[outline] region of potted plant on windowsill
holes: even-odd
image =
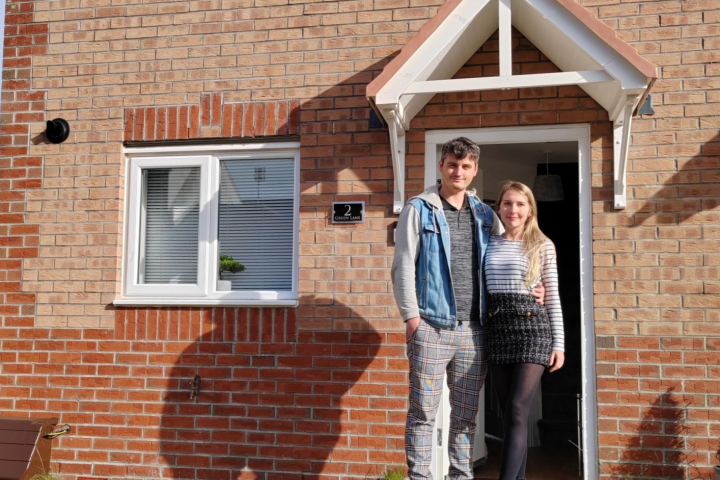
[[[217,283],[217,291],[232,291],[232,280],[223,280],[223,272],[238,273],[245,270],[245,266],[228,255],[222,254],[220,255],[219,270],[219,279]]]

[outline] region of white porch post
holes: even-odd
[[[405,142],[406,138],[405,134],[405,130],[399,119],[394,111],[388,111],[383,113],[387,121],[390,140],[394,179],[393,213],[399,214],[404,206],[405,168],[405,153],[406,149]]]
[[[512,45],[511,0],[499,0],[499,68],[500,76],[508,76],[512,75]]]
[[[625,100],[624,106],[620,115],[613,123],[613,154],[614,176],[614,209],[625,209],[627,205],[627,195],[626,191],[627,185],[627,161],[629,150],[632,121],[632,113],[638,101],[638,95],[628,95]]]

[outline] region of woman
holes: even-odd
[[[504,437],[499,480],[524,479],[527,449],[527,424],[532,401],[545,368],[550,366],[550,372],[558,370],[564,364],[564,339],[562,313],[558,292],[558,279],[554,245],[539,229],[537,221],[537,206],[531,190],[524,184],[510,181],[503,186],[495,208],[505,228],[504,235],[491,235],[485,260],[484,270],[488,299],[487,319],[488,353],[493,382],[503,414]],[[541,280],[545,287],[544,306],[538,305],[530,293]]]

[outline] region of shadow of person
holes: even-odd
[[[716,276],[717,254],[720,249],[720,136],[710,123],[700,118],[700,130],[679,130],[665,134],[665,143],[652,150],[639,147],[641,154],[649,157],[633,159],[628,174],[628,182],[632,192],[627,211],[618,214],[618,225],[631,228],[616,229],[615,240],[619,240],[615,262],[618,266],[639,265],[658,268],[637,269],[637,277],[617,278],[616,287],[623,293],[638,293],[638,307],[660,308],[656,323],[647,322],[641,327],[640,334],[674,337],[679,334],[674,322],[685,322],[681,335],[698,338],[705,346],[705,339],[720,332],[715,322],[702,322],[706,311],[720,307],[720,282]],[[707,466],[707,446],[689,441],[686,422],[688,407],[706,408],[704,396],[691,394],[669,388],[648,407],[643,407],[642,420],[636,427],[637,433],[628,440],[621,440],[627,447],[620,456],[620,463],[613,466],[613,473],[626,477],[677,479],[709,477],[713,475],[711,466]],[[635,310],[627,309],[623,320],[634,321]],[[634,251],[624,250],[632,244],[626,240],[635,240]],[[705,368],[705,360],[700,360],[701,368]],[[688,404],[680,404],[680,397]]]
[[[350,415],[350,407],[369,408],[367,373],[386,337],[374,330],[367,321],[354,314],[352,308],[334,303],[326,313],[351,320],[352,330],[298,331],[295,308],[214,308],[178,316],[177,329],[196,332],[196,341],[184,346],[167,377],[159,430],[159,449],[162,478],[232,480],[304,479],[331,473],[346,473],[346,462],[352,454],[349,433],[369,435],[368,426]],[[199,388],[191,399],[193,379],[199,375]],[[332,455],[340,464],[328,463]],[[303,304],[313,303],[310,298],[301,300]],[[175,319],[168,319],[172,329]]]
[[[643,409],[642,420],[635,426],[636,434],[624,441],[626,447],[620,458],[621,463],[614,465],[613,472],[625,478],[654,478],[673,479],[698,478],[694,476],[688,477],[688,473],[694,469],[692,455],[688,454],[685,444],[685,439],[688,434],[687,417],[687,405],[682,404],[673,387],[669,387],[666,392],[662,394],[649,406]]]

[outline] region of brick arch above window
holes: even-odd
[[[225,103],[223,93],[201,94],[199,105],[178,105],[129,108],[124,111],[124,142],[145,142],[171,140],[185,140],[207,138],[250,138],[295,135],[299,134],[299,100],[287,100],[259,102]]]

